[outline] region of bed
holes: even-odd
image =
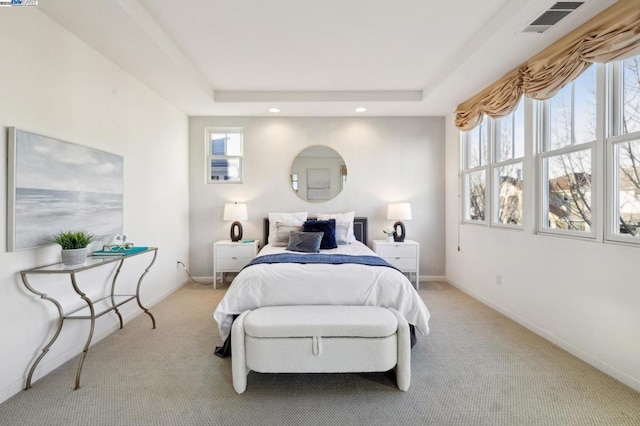
[[[416,333],[423,335],[428,334],[429,311],[413,286],[406,276],[390,265],[371,265],[350,262],[360,258],[386,263],[363,243],[367,237],[367,218],[353,218],[349,233],[354,233],[348,244],[341,244],[333,249],[322,250],[318,253],[294,253],[304,263],[272,263],[268,258],[288,252],[285,247],[276,247],[271,244],[265,245],[253,261],[258,262],[264,260],[268,262],[247,265],[234,279],[214,313],[214,318],[218,324],[220,335],[225,345],[215,350],[218,356],[228,356],[229,338],[233,321],[241,312],[267,306],[304,305],[356,305],[390,307],[402,314],[411,326],[414,338]],[[319,263],[306,263],[322,258],[341,258],[344,263],[335,264]],[[264,219],[264,241],[270,241],[269,234],[273,229],[269,219]]]

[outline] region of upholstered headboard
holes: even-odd
[[[366,245],[367,243],[368,229],[368,225],[367,218],[363,217],[354,217],[354,233],[356,240],[361,242]],[[268,243],[269,231],[269,218],[265,217],[263,220],[263,240],[260,244],[265,245]],[[308,218],[311,219],[316,219],[314,218]]]

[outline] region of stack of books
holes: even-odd
[[[92,252],[92,256],[122,256],[129,255],[146,251],[148,247],[139,246],[135,246],[127,249],[121,247],[113,250],[111,249],[104,249]]]

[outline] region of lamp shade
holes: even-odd
[[[411,206],[410,203],[392,203],[388,205],[387,220],[411,220],[412,218]]]
[[[236,203],[232,204],[225,204],[224,211],[223,220],[228,221],[243,221],[248,219],[247,209],[247,205],[244,203]]]

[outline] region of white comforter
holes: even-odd
[[[222,339],[226,340],[231,330],[233,316],[245,311],[265,306],[294,305],[372,305],[386,307],[392,307],[401,313],[423,336],[429,332],[428,323],[430,315],[425,305],[412,285],[404,275],[393,268],[352,264],[329,265],[325,264],[303,264],[281,263],[279,264],[259,264],[243,269],[235,278],[214,313]],[[376,255],[365,245],[359,242],[340,246],[336,249],[321,251],[327,254],[337,253],[355,255]],[[257,256],[285,252],[284,248],[266,245]]]

